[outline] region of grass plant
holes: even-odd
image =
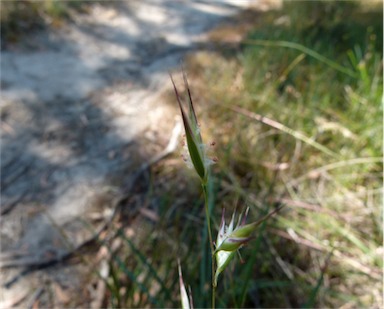
[[[215,168],[223,174],[227,198],[234,194],[254,203],[256,208],[275,203],[285,203],[290,210],[276,220],[265,238],[264,246],[258,254],[253,282],[253,294],[260,290],[256,301],[246,304],[264,307],[291,307],[304,306],[337,307],[344,305],[362,307],[381,306],[382,252],[382,215],[380,210],[382,174],[382,8],[368,10],[358,3],[307,3],[286,2],[282,11],[266,13],[243,42],[241,50],[231,58],[219,52],[203,52],[191,58],[188,67],[197,78],[191,80],[195,91],[202,94],[196,103],[204,106],[204,112],[218,145],[216,151],[223,154]],[[332,12],[332,17],[311,19],[319,6]],[[260,287],[256,284],[258,277],[267,278]],[[248,255],[244,249],[245,261]]]
[[[225,224],[224,209],[222,216],[220,227],[217,232],[216,242],[213,241],[211,223],[211,214],[212,210],[210,200],[210,194],[209,186],[211,182],[210,177],[210,166],[217,160],[211,159],[207,156],[207,145],[203,144],[202,138],[200,132],[200,126],[197,120],[190,89],[188,83],[185,72],[182,73],[187,94],[187,104],[184,103],[171,76],[174,89],[179,106],[185,130],[185,134],[187,153],[184,158],[197,173],[200,178],[204,199],[205,217],[210,250],[211,256],[208,258],[211,262],[211,308],[215,308],[216,298],[216,291],[219,276],[227,267],[236,254],[251,238],[251,234],[256,230],[261,223],[278,211],[275,210],[259,220],[250,224],[246,224],[246,220],[249,208],[239,216],[237,224],[235,226],[235,212],[228,226]],[[181,298],[181,303],[183,308],[191,308],[193,305],[191,293],[188,298],[179,263],[180,290]]]
[[[179,256],[186,293],[192,295],[195,307],[211,307],[212,272],[217,266],[212,257],[212,244],[220,227],[222,207],[229,216],[246,205],[249,209],[249,222],[255,221],[282,205],[287,208],[280,215],[261,223],[249,244],[241,253],[241,259],[234,255],[234,259],[219,276],[215,307],[256,307],[267,308],[318,307],[369,308],[382,306],[382,190],[382,96],[383,90],[382,7],[368,6],[363,2],[286,1],[281,10],[258,14],[253,29],[235,50],[227,51],[223,46],[191,56],[186,63],[194,104],[193,115],[202,123],[192,125],[207,141],[214,139],[216,143],[214,151],[219,161],[210,167],[211,173],[204,171],[204,159],[190,161],[197,171],[191,174],[176,158],[153,169],[152,189],[145,197],[146,203],[156,209],[159,219],[145,228],[139,240],[130,237],[131,243],[124,241],[118,256],[123,258],[123,263],[114,262],[115,280],[111,279],[111,299],[125,295],[115,307],[180,307],[179,279],[177,261]],[[197,148],[193,152],[204,158],[206,148]],[[187,102],[183,103],[185,114],[192,112]],[[174,104],[174,94],[169,94],[168,100]],[[195,134],[194,139],[201,142],[200,137]],[[231,222],[230,217],[223,221]]]

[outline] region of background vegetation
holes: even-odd
[[[218,40],[214,50],[201,52],[188,58],[187,64],[193,97],[199,112],[204,137],[217,141],[213,153],[220,158],[214,168],[215,216],[218,225],[222,207],[230,214],[236,208],[250,207],[252,220],[281,204],[286,204],[285,210],[261,228],[255,238],[242,252],[243,264],[237,260],[225,274],[217,291],[219,307],[382,307],[382,194],[382,7],[359,2],[287,1],[281,10],[251,15],[252,29],[240,43],[227,43],[228,27],[212,36]],[[178,306],[166,296],[175,292],[176,275],[175,256],[181,257],[184,271],[184,279],[191,287],[197,308],[209,305],[209,267],[203,211],[203,198],[199,194],[198,182],[173,161],[155,171],[152,193],[158,203],[159,223],[146,234],[146,241],[135,248],[138,261],[134,262],[129,254],[122,269],[137,272],[126,291],[136,291],[144,302],[129,300],[129,306],[142,306],[152,297],[159,305]],[[151,282],[160,285],[155,293],[150,292]],[[139,279],[147,268],[145,279]],[[175,105],[173,93],[169,99]]]

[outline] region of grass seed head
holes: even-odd
[[[207,149],[206,145],[203,143],[200,131],[200,126],[197,120],[193,104],[189,86],[187,80],[185,73],[183,72],[184,83],[188,93],[188,102],[185,104],[183,104],[177,89],[173,80],[172,75],[170,75],[171,79],[179,106],[185,130],[185,142],[189,159],[185,160],[187,163],[190,162],[203,182],[203,184],[207,182],[209,166],[213,164],[214,160],[208,158],[206,149]],[[185,108],[184,105],[188,105]]]
[[[178,261],[178,265],[179,279],[180,288],[181,302],[181,307],[184,309],[188,309],[193,308],[192,299],[189,297],[188,296],[183,279],[180,263],[179,259]]]

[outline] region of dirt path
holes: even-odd
[[[77,15],[74,22],[54,31],[39,33],[10,50],[3,51],[1,57],[1,121],[2,154],[1,167],[2,212],[0,229],[2,244],[1,262],[11,264],[18,258],[41,258],[62,253],[68,250],[68,242],[73,246],[83,241],[90,233],[84,229],[84,222],[93,220],[94,216],[108,210],[107,200],[101,198],[109,194],[113,196],[127,181],[138,163],[146,160],[165,145],[175,122],[173,110],[159,100],[163,92],[170,87],[168,70],[178,67],[185,54],[204,45],[204,34],[222,20],[239,12],[242,6],[246,7],[248,1],[138,1],[115,2],[104,6],[95,3],[88,15]],[[48,275],[31,274],[16,280],[22,268],[8,268],[1,271],[2,288],[1,304],[5,306],[25,293],[29,298],[42,291],[40,281]],[[76,282],[73,271],[65,275],[65,269],[48,276],[71,276],[71,283]]]

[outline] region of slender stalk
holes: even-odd
[[[203,193],[204,191],[205,207],[206,217],[209,239],[211,254],[211,278],[212,298],[212,303],[211,301],[212,308],[215,308],[215,298],[216,288],[214,284],[214,274],[215,270],[214,265],[215,267],[214,254],[214,250],[212,234],[211,229],[211,224],[209,206],[209,201],[208,190],[207,186],[208,180],[207,183],[202,183]]]

